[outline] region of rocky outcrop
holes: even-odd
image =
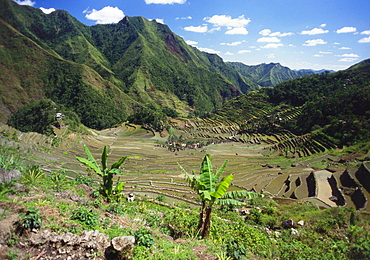
[[[135,238],[131,236],[116,237],[111,241],[108,240],[108,236],[96,230],[92,231],[83,231],[81,235],[73,234],[69,232],[62,234],[58,234],[46,229],[35,233],[31,233],[28,242],[30,246],[36,250],[35,254],[42,256],[42,259],[66,259],[70,260],[93,259],[99,260],[100,259],[130,259],[135,241]]]
[[[0,169],[0,184],[8,183],[12,181],[14,179],[20,179],[21,177],[21,172],[18,170],[12,170],[6,171],[5,169],[1,168]]]

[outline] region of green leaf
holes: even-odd
[[[102,173],[98,166],[97,167],[96,163],[91,162],[91,161],[81,157],[76,157],[76,159],[88,167],[95,171],[98,175],[102,176]]]
[[[124,157],[121,157],[119,161],[115,163],[111,166],[111,169],[118,169],[123,163],[127,158],[127,156],[122,156]]]
[[[101,159],[103,172],[107,167],[107,163],[108,151],[106,146],[104,146],[102,153],[102,157]]]
[[[215,177],[211,170],[213,170],[209,154],[206,154],[202,162],[200,172],[200,180],[205,186],[205,190],[209,191],[210,192],[214,192],[215,188],[215,181],[214,179]]]
[[[216,184],[218,182],[221,175],[226,167],[227,166],[228,160],[226,160],[222,165],[215,175],[215,180]]]
[[[206,190],[200,190],[199,192],[200,196],[204,199],[202,200],[207,200],[211,201],[212,199],[211,194]]]
[[[234,199],[227,199],[221,198],[217,200],[216,199],[215,204],[220,205],[231,205],[238,206],[246,204],[242,202]]]
[[[215,192],[211,192],[211,196],[217,199],[221,198],[226,192],[229,187],[230,184],[233,179],[233,175],[231,173],[230,175],[222,179],[220,183],[217,184],[216,190]]]
[[[222,198],[223,199],[249,199],[259,197],[263,197],[263,195],[258,193],[248,191],[244,190],[240,190],[236,191],[232,191],[226,192]]]

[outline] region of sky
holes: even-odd
[[[12,0],[19,4],[28,5],[41,9],[44,13],[48,14],[57,9],[62,9],[67,11],[81,22],[87,25],[117,23],[125,16],[142,16],[147,19],[166,24],[176,34],[182,37],[186,42],[202,51],[219,54],[225,61],[237,61],[249,65],[277,62],[292,69],[312,69],[343,70],[363,60],[370,58],[370,0]]]

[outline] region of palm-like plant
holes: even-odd
[[[237,199],[249,197],[250,198],[257,197],[262,195],[255,193],[242,190],[236,191],[227,191],[233,179],[233,175],[231,174],[225,177],[220,180],[221,175],[226,167],[228,162],[227,159],[221,166],[216,173],[213,173],[213,169],[209,153],[204,158],[201,165],[199,176],[195,176],[194,171],[192,176],[188,174],[184,168],[180,164],[180,167],[185,174],[186,181],[198,194],[200,196],[202,204],[198,226],[200,236],[204,238],[209,236],[211,221],[212,208],[214,204],[227,205],[242,205],[243,203]]]
[[[102,153],[101,161],[102,165],[102,169],[100,169],[98,164],[94,158],[90,151],[86,145],[84,145],[84,149],[87,156],[87,159],[80,157],[76,157],[76,159],[94,171],[98,175],[102,178],[100,193],[104,196],[109,200],[111,199],[112,195],[122,193],[124,183],[117,180],[117,184],[113,190],[113,179],[114,175],[120,174],[121,172],[119,168],[123,163],[126,160],[127,156],[123,156],[117,162],[113,163],[110,169],[107,166],[108,150],[106,146],[104,146]]]

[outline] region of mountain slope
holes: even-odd
[[[245,77],[256,83],[263,87],[272,87],[284,81],[292,79],[301,77],[307,75],[315,73],[310,71],[298,71],[292,70],[287,67],[285,67],[278,63],[262,64],[251,66],[249,66],[239,62],[227,62],[228,65],[237,71]]]
[[[77,103],[69,101],[66,92],[74,93],[80,84],[107,96],[115,102],[108,102],[126,114],[131,114],[140,107],[147,106],[155,110],[165,107],[182,110],[189,106],[188,110],[195,110],[199,114],[221,106],[226,100],[259,87],[225,64],[220,57],[202,52],[186,44],[182,38],[172,33],[167,26],[141,17],[126,17],[117,24],[86,26],[61,9],[46,15],[41,10],[26,6],[20,6],[10,0],[0,0],[1,7],[0,16],[3,28],[10,28],[26,41],[38,46],[31,58],[23,57],[22,64],[27,68],[39,63],[37,70],[44,75],[28,74],[33,81],[37,79],[43,83],[33,85],[38,95],[31,98],[24,92],[15,100],[3,97],[2,114],[1,120],[4,121],[15,110],[34,99],[51,98],[56,102],[60,102],[74,110],[80,110],[80,117],[84,116]],[[17,55],[22,55],[27,52],[27,43],[20,47],[12,40],[9,31],[3,29],[2,41],[11,43],[1,50],[9,59],[4,65],[4,74],[13,75],[19,83],[19,87],[24,88],[23,82],[27,75],[18,67],[18,71],[12,71],[13,62],[17,59]],[[0,83],[5,92],[15,89],[14,84],[2,78]],[[103,96],[90,95],[85,97],[92,103],[102,103]],[[50,64],[39,60],[37,51],[40,51],[40,59],[46,55],[50,57]],[[70,66],[79,69],[66,69]],[[117,123],[114,119],[110,125]]]

